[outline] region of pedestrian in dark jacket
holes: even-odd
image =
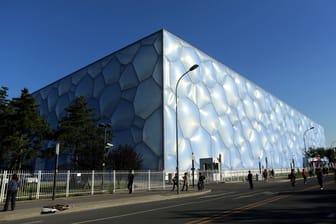
[[[290,180],[292,186],[295,187],[296,176],[295,173],[294,169],[292,169],[290,175],[289,173],[288,177]]]
[[[173,187],[172,191],[176,190],[175,189],[175,186],[178,187],[178,182],[177,184],[178,178],[178,176],[176,172],[175,175],[173,178]]]
[[[133,189],[133,185],[134,175],[132,172],[132,170],[129,171],[128,180],[128,186],[129,194],[131,194]]]
[[[250,189],[253,189],[253,176],[250,170],[248,173],[247,179],[248,179]]]
[[[188,190],[189,183],[188,178],[188,174],[189,173],[185,172],[183,178],[183,185],[182,190],[183,192],[185,188],[187,192]]]
[[[320,189],[323,190],[323,174],[321,169],[317,169],[316,171],[317,177],[318,182],[320,186]]]
[[[15,208],[16,199],[17,191],[20,185],[19,183],[17,174],[13,174],[11,179],[8,184],[6,199],[5,204],[3,210],[4,211],[8,211],[9,201],[11,201],[11,210],[14,210]]]
[[[267,169],[264,169],[263,174],[262,173],[264,181],[267,182],[268,172],[267,174]]]
[[[200,191],[204,190],[204,183],[205,177],[200,171],[199,176],[199,178],[197,186],[198,186],[198,190]]]

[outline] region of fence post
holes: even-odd
[[[92,181],[91,188],[91,195],[95,194],[94,193],[94,176],[95,172],[93,169],[92,174],[92,179],[91,183]]]
[[[41,180],[41,173],[42,173],[40,169],[38,172],[38,179],[36,193],[36,198],[38,201],[40,194]]]
[[[113,172],[113,193],[115,193],[115,188],[116,178],[116,174],[114,169]]]
[[[163,184],[162,187],[163,185],[163,190],[165,190],[165,172],[163,169],[162,174],[162,181],[163,179],[162,184]]]
[[[3,173],[2,178],[2,182],[0,194],[0,202],[3,202],[4,199],[5,189],[7,177],[7,170],[4,170]]]
[[[131,187],[132,188],[132,192],[134,192],[135,186],[134,182]],[[132,169],[131,173],[134,175],[135,175],[134,169],[133,171]],[[135,177],[133,175],[133,178]],[[127,187],[128,187],[128,186],[127,185]]]
[[[151,185],[150,176],[150,170],[148,170],[148,191],[152,190],[151,189]]]
[[[66,190],[66,197],[69,197],[69,193],[70,181],[70,170],[67,171],[67,175]]]

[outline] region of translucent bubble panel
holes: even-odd
[[[192,151],[196,160],[196,168],[199,168],[199,158],[218,158],[221,153],[223,163],[222,169],[247,169],[258,168],[259,160],[265,167],[265,161],[274,168],[289,168],[290,160],[294,159],[296,164],[302,164],[305,137],[306,147],[325,147],[324,128],[219,62],[167,31],[161,30],[115,52],[41,89],[33,94],[40,106],[40,114],[48,120],[52,127],[56,128],[59,120],[66,115],[64,109],[72,103],[77,96],[85,96],[89,106],[94,109],[99,122],[111,122],[114,138],[113,145],[126,144],[132,145],[135,150],[143,156],[143,169],[172,170],[176,169],[176,139],[179,143],[179,165],[181,169],[191,169]],[[199,64],[198,68],[184,76],[179,82],[177,112],[175,108],[176,81],[194,64]],[[41,160],[37,169],[49,168]],[[178,114],[178,122],[176,126],[176,114]],[[314,129],[306,132],[312,125]],[[178,140],[176,136],[176,127],[178,132]]]
[[[164,126],[169,128],[164,129],[164,139],[170,139],[164,142],[164,149],[169,152],[169,157],[165,157],[165,169],[175,170],[176,163],[172,157],[176,157],[176,139],[174,134],[176,130],[175,95],[177,81],[193,64],[198,64],[199,68],[190,72],[180,80],[177,92],[178,98],[177,108],[178,112],[178,124],[179,164],[179,169],[191,169],[192,152],[198,164],[200,158],[218,158],[220,153],[223,158],[222,169],[257,169],[260,161],[262,166],[266,167],[266,159],[269,167],[276,168],[288,168],[292,158],[298,166],[302,165],[304,148],[304,137],[306,142],[306,147],[325,147],[324,129],[319,125],[261,88],[189,44],[167,31],[163,31],[164,65],[163,77],[164,95]],[[304,134],[311,126],[315,128]],[[192,144],[184,144],[188,141]]]
[[[143,169],[163,169],[163,137],[162,132],[163,128],[162,107],[163,92],[162,85],[162,67],[163,63],[162,46],[162,31],[159,31],[106,57],[91,64],[57,81],[51,85],[45,87],[33,94],[40,106],[40,113],[50,122],[52,127],[56,128],[59,120],[66,115],[64,109],[72,103],[77,96],[85,96],[89,106],[95,110],[95,114],[99,121],[97,122],[111,122],[114,138],[112,143],[116,146],[120,144],[127,144],[132,145],[137,152],[143,155]],[[46,164],[43,165],[43,161],[38,161],[40,169],[47,168]]]

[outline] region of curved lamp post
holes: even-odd
[[[304,167],[307,165],[307,157],[306,159],[307,155],[306,142],[305,137],[306,133],[311,130],[315,128],[313,126],[309,128],[310,129],[305,130],[303,135],[304,147],[304,151],[305,155],[304,156],[305,159],[304,164],[305,162]]]
[[[189,73],[189,72],[194,70],[198,68],[200,66],[196,64],[194,64],[194,65],[190,67],[188,71],[187,71],[183,74],[181,76],[178,80],[176,84],[175,91],[175,112],[176,130],[176,164],[177,182],[177,193],[178,195],[180,191],[179,176],[179,160],[178,143],[178,113],[177,106],[178,98],[177,100],[178,93],[177,95],[178,86],[182,78]]]

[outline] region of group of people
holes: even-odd
[[[201,173],[199,173],[197,186],[199,191],[200,191],[204,190],[204,184],[205,176]],[[189,183],[188,177],[188,173],[186,171],[183,176],[183,185],[181,191],[188,191]],[[176,172],[173,179],[172,178],[173,183],[173,187],[172,191],[176,190],[175,189],[175,187],[178,187],[178,182],[179,180],[178,175]]]
[[[323,182],[324,180],[324,178],[322,170],[320,168],[316,168],[316,171],[317,181],[319,185],[321,190],[323,190],[324,186]],[[294,169],[292,169],[290,174],[288,175],[288,179],[290,179],[291,184],[294,188],[296,181],[296,174]],[[302,172],[301,172],[304,184],[307,184],[307,173],[305,169],[302,169]]]
[[[322,191],[324,187],[323,183],[324,179],[324,178],[322,170],[319,168],[316,169],[317,181]],[[295,187],[296,181],[296,174],[294,169],[291,169],[291,173],[288,176],[289,181],[290,179],[291,186]],[[247,180],[248,180],[250,189],[252,189],[254,188],[253,183],[253,176],[251,172],[252,171],[248,171]],[[302,172],[301,172],[304,184],[307,184],[307,173],[305,169],[302,169]],[[267,180],[267,172],[265,169],[263,172],[263,176],[264,180]],[[336,180],[336,171],[335,173],[335,182]]]
[[[249,169],[248,174],[246,179],[248,180],[250,189],[251,189],[255,188],[253,186],[253,176],[250,170]],[[267,169],[264,169],[262,173],[263,180],[267,182],[268,174]],[[273,179],[274,175],[274,171],[273,168],[270,172],[270,177],[272,177]]]
[[[18,178],[17,174],[13,174],[10,181],[8,182],[7,189],[6,200],[4,206],[3,211],[7,211],[11,201],[11,210],[15,210],[17,192],[20,186],[19,178]],[[316,169],[317,181],[322,191],[324,187],[323,182],[324,178],[322,170],[319,168]],[[132,193],[133,189],[134,174],[130,169],[128,177],[128,184],[127,186],[130,194]],[[201,173],[199,173],[197,186],[199,191],[204,190],[204,184],[205,176]],[[189,184],[188,175],[187,171],[183,176],[183,182],[182,191],[188,191]],[[296,181],[296,174],[293,168],[288,176],[288,180],[289,179],[292,186],[295,187]],[[251,172],[252,171],[248,171],[247,179],[249,183],[249,188],[252,189],[254,188],[253,181],[253,176]],[[173,181],[173,187],[172,191],[175,190],[175,187],[178,187],[178,182],[179,178],[176,172]],[[307,173],[305,169],[302,169],[302,172],[301,172],[304,184],[307,184]],[[267,180],[267,171],[264,170],[263,174],[265,179]],[[336,180],[336,170],[335,172],[335,182]],[[274,174],[274,170],[272,173]]]
[[[7,193],[6,203],[4,209],[4,211],[8,209],[9,200],[12,200],[12,211],[15,207],[15,203],[16,193],[19,186],[18,178],[16,174],[14,174],[11,181],[9,185],[9,189]],[[200,172],[198,176],[198,180],[197,187],[199,191],[204,190],[204,184],[205,176]],[[321,190],[323,190],[323,173],[321,169],[317,168],[316,171],[317,176],[317,180]],[[186,171],[183,176],[183,183],[181,191],[188,191],[189,185],[188,174]],[[133,189],[133,185],[134,175],[130,169],[128,177],[128,188],[130,195]],[[296,174],[294,169],[291,169],[291,173],[288,176],[289,181],[290,179],[291,186],[295,187],[296,181]],[[251,172],[252,171],[248,171],[247,179],[249,183],[249,188],[252,189],[254,188],[253,181],[253,176]],[[178,175],[176,172],[172,180],[173,181],[173,185],[172,192],[178,187]],[[307,173],[305,169],[302,169],[302,172],[301,172],[304,184],[307,184]],[[267,182],[267,171],[268,170],[264,169],[263,174],[263,179]],[[272,168],[271,176],[274,176],[274,172]],[[336,179],[336,173],[335,175],[335,181]]]

